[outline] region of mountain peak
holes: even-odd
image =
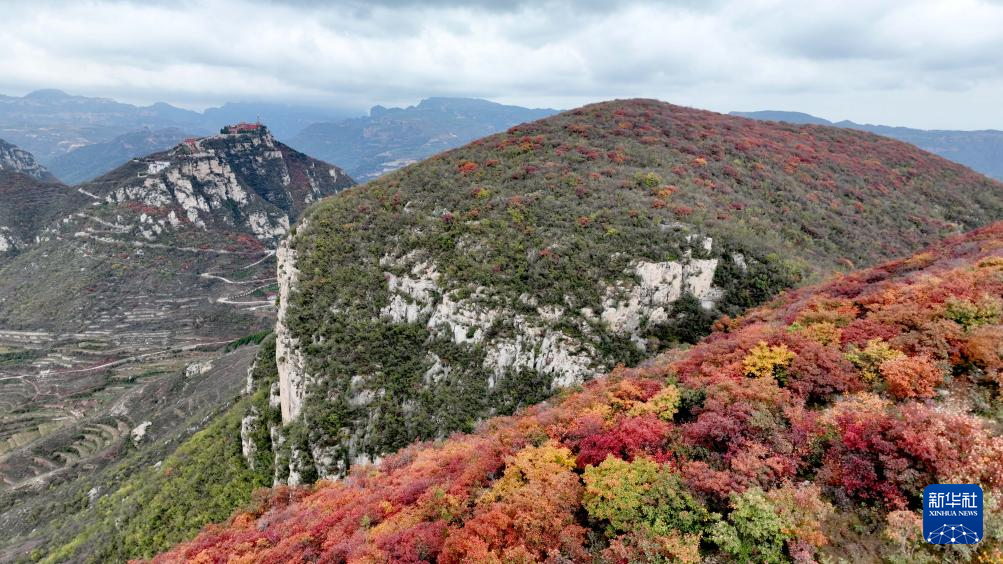
[[[173,238],[172,231],[193,230],[205,234],[219,231],[251,235],[267,246],[273,246],[287,231],[291,222],[312,202],[352,184],[352,180],[338,168],[310,158],[279,142],[260,124],[239,123],[225,126],[218,135],[186,139],[169,150],[133,160],[119,169],[84,187],[107,202],[120,206],[130,206],[134,202],[148,208],[146,214],[154,222],[149,225],[137,224],[138,234],[150,241],[164,237]]]
[[[54,101],[73,97],[63,91],[58,89],[41,89],[29,93],[24,96],[25,99],[28,99],[40,101]]]

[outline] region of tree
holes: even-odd
[[[586,468],[584,476],[585,486],[583,505],[592,519],[606,523],[607,535],[643,530],[664,531],[674,530],[684,533],[696,533],[702,531],[712,519],[712,515],[697,501],[688,492],[677,474],[653,460],[642,458],[629,462],[610,456],[598,466]]]
[[[891,358],[881,363],[879,369],[884,379],[889,392],[897,398],[902,399],[917,397],[922,398],[928,398],[934,396],[934,387],[943,381],[943,371],[926,355],[919,356],[899,356]]]

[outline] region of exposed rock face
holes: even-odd
[[[0,253],[9,251],[17,248],[19,242],[12,233],[10,228],[6,226],[0,226]]]
[[[251,412],[242,419],[240,432],[241,440],[242,454],[251,469],[254,469],[254,460],[257,449],[252,436],[253,429],[259,418],[257,414],[252,408]]]
[[[152,421],[145,421],[131,430],[131,438],[134,444],[139,444],[144,438],[148,429],[152,425]]]
[[[310,159],[284,146],[265,131],[252,134],[229,134],[186,142],[166,152],[135,161],[130,170],[134,176],[122,178],[102,197],[105,202],[116,205],[136,203],[162,211],[141,217],[143,237],[152,241],[165,230],[193,227],[205,231],[220,229],[245,231],[272,247],[289,231],[290,217],[296,217],[310,202],[350,185],[352,181],[338,169]]]
[[[55,177],[46,169],[36,161],[33,155],[7,142],[0,140],[0,170],[5,171],[9,171],[21,173],[41,181],[55,181]]]
[[[608,290],[600,317],[616,332],[629,335],[635,340],[639,339],[640,322],[647,317],[649,323],[663,323],[668,319],[672,306],[685,292],[698,299],[704,309],[711,309],[721,296],[721,290],[712,286],[719,259],[695,259],[687,257],[682,260],[655,263],[640,261],[633,268],[638,282],[628,289],[621,286]],[[706,238],[702,245],[706,253],[712,252],[712,239]]]
[[[279,376],[278,390],[283,423],[287,423],[297,418],[301,412],[307,378],[305,371],[305,360],[298,346],[298,340],[292,336],[287,323],[290,295],[296,283],[299,274],[295,262],[295,253],[286,239],[279,247],[276,254],[279,286],[279,306],[276,327],[276,360]]]
[[[673,305],[686,294],[695,298],[705,310],[713,308],[723,292],[712,284],[721,258],[693,258],[694,250],[706,257],[714,253],[712,239],[703,237],[687,242],[691,247],[680,260],[659,262],[634,261],[614,285],[607,287],[601,310],[540,305],[528,294],[519,297],[518,310],[485,287],[448,288],[441,270],[446,266],[437,264],[420,250],[401,255],[386,254],[377,261],[383,270],[386,297],[374,320],[395,325],[419,326],[427,332],[429,343],[447,343],[470,356],[446,359],[429,349],[425,359],[422,390],[435,388],[459,374],[470,373],[469,358],[481,358],[476,371],[483,376],[483,384],[489,395],[516,374],[535,374],[549,382],[550,391],[582,384],[609,368],[608,360],[599,348],[604,331],[630,339],[642,352],[647,345],[641,334],[651,326],[667,322],[673,316]],[[277,250],[280,299],[276,336],[276,359],[279,375],[278,388],[283,424],[300,419],[309,381],[306,355],[290,327],[289,317],[300,277],[294,240],[286,240]],[[348,385],[343,398],[350,407],[365,415],[365,423],[351,430],[339,446],[309,445],[317,475],[329,478],[344,475],[350,466],[379,462],[380,454],[367,445],[381,424],[379,403],[385,391],[373,382],[378,375],[355,374]],[[293,452],[289,462],[289,484],[301,479],[304,452]],[[404,404],[405,417],[419,408],[413,400]],[[311,231],[306,223],[299,228],[300,234]]]
[[[420,261],[414,264],[408,275],[399,277],[385,271],[389,294],[389,304],[381,309],[381,316],[394,323],[424,323],[430,333],[458,345],[479,346],[485,349],[483,367],[491,373],[487,384],[490,390],[510,371],[530,370],[551,376],[554,388],[579,384],[597,373],[594,365],[595,351],[589,345],[578,342],[551,326],[561,318],[561,311],[537,307],[537,319],[532,320],[506,307],[493,305],[486,288],[477,288],[466,298],[459,297],[460,292],[448,292],[440,286],[438,269],[428,262]],[[485,339],[485,333],[497,322],[510,320],[514,328],[513,336]],[[414,259],[406,256],[397,261],[386,255],[380,263],[388,266]],[[435,365],[427,374],[449,369],[436,356]]]

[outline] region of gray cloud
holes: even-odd
[[[999,0],[845,0],[840,2],[783,0],[573,1],[567,0],[393,0],[326,2],[307,0],[201,0],[50,2],[6,3],[0,30],[0,92],[20,94],[43,86],[146,103],[163,100],[195,108],[235,99],[335,105],[362,109],[371,105],[411,103],[431,95],[472,95],[525,105],[567,107],[607,98],[643,96],[718,110],[772,108],[808,111],[827,117],[928,127],[1003,127],[1003,56],[1003,3]]]

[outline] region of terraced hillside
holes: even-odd
[[[968,234],[950,239],[909,258],[839,277],[821,286],[791,292],[740,319],[720,323],[718,331],[688,351],[664,356],[638,369],[617,368],[608,376],[513,416],[488,419],[474,433],[405,448],[376,467],[359,467],[345,480],[321,483],[312,489],[277,488],[260,505],[155,559],[154,563],[234,561],[274,562],[317,561],[503,562],[508,561],[641,562],[819,562],[998,562],[1003,552],[1003,322],[1003,222]],[[923,488],[930,483],[976,483],[985,491],[985,535],[978,544],[934,545],[922,540]]]
[[[243,388],[252,353],[227,354],[226,348],[240,342],[256,344],[273,324],[276,292],[275,247],[301,212],[313,201],[352,185],[352,180],[336,167],[316,161],[277,142],[264,127],[245,126],[242,130],[187,142],[161,153],[134,160],[107,175],[72,189],[54,183],[51,189],[72,194],[77,206],[38,223],[37,233],[0,263],[0,444],[0,523],[8,523],[9,541],[24,549],[37,541],[18,537],[54,520],[45,517],[74,513],[85,477],[111,471],[115,484],[137,470],[133,449],[145,440],[166,440],[175,446],[199,429]],[[10,201],[23,202],[33,196],[34,184],[21,184],[0,195]],[[161,441],[155,450],[161,458],[170,452]],[[199,381],[215,388],[199,390]]]
[[[303,475],[340,476],[352,464],[374,460],[419,438],[443,437],[455,430],[471,430],[479,419],[539,401],[562,387],[579,385],[619,363],[634,364],[680,342],[694,342],[721,315],[734,315],[792,285],[852,267],[906,254],[943,236],[1003,219],[1003,185],[905,143],[845,129],[757,122],[648,100],[627,100],[588,106],[490,136],[325,200],[306,214],[288,249],[280,249],[280,312],[277,353],[285,436],[294,437],[289,481],[304,480]]]

